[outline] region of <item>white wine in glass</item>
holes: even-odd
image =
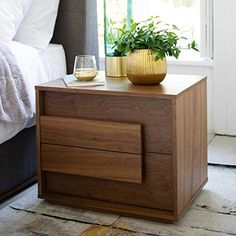
[[[95,56],[89,55],[79,55],[75,57],[74,71],[74,75],[78,80],[85,81],[90,81],[94,79],[97,75],[97,69]]]
[[[87,68],[81,68],[79,69],[75,69],[74,74],[77,79],[83,81],[89,81],[93,80],[96,76],[97,75],[97,71],[93,70],[95,69]]]

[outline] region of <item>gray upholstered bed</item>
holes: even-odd
[[[96,14],[96,0],[61,0],[60,3],[56,25],[52,42],[62,44],[65,50],[67,61],[67,69],[69,73],[72,72],[73,64],[75,55],[82,54],[92,54],[98,56],[97,28],[96,30],[97,23]],[[0,145],[0,202],[17,192],[20,191],[36,181],[36,144],[35,127],[31,127],[23,130],[11,139]]]

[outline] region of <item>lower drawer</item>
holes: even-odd
[[[173,211],[173,198],[172,157],[171,155],[153,154],[144,154],[143,161],[143,168],[142,183],[140,184],[108,180],[74,175],[68,174],[56,173],[49,171],[44,171],[45,185],[44,193],[50,192],[80,197],[88,199],[93,199],[125,204],[165,210],[169,211]],[[131,171],[135,171],[135,167],[133,167]]]
[[[62,146],[58,145],[42,144],[41,149],[42,170],[46,171],[69,174],[99,178],[113,180],[136,183],[142,183],[142,161],[141,154],[135,154],[105,151],[73,147]]]

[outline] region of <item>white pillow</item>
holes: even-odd
[[[46,49],[53,35],[58,9],[59,4],[59,0],[34,0],[28,13],[19,28],[14,39],[15,40],[28,45],[42,50]]]
[[[0,42],[6,43],[10,43],[11,41],[14,37],[21,23],[29,9],[30,5],[32,4],[33,0],[0,0]]]

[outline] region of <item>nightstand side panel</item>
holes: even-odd
[[[176,112],[175,116],[176,128],[176,151],[174,156],[174,160],[176,171],[176,179],[174,176],[177,185],[176,194],[176,203],[177,207],[176,212],[177,216],[180,216],[190,204],[196,195],[202,188],[205,184],[207,180],[207,107],[206,84],[206,80],[203,80],[202,83],[198,84],[177,98],[176,103]]]

